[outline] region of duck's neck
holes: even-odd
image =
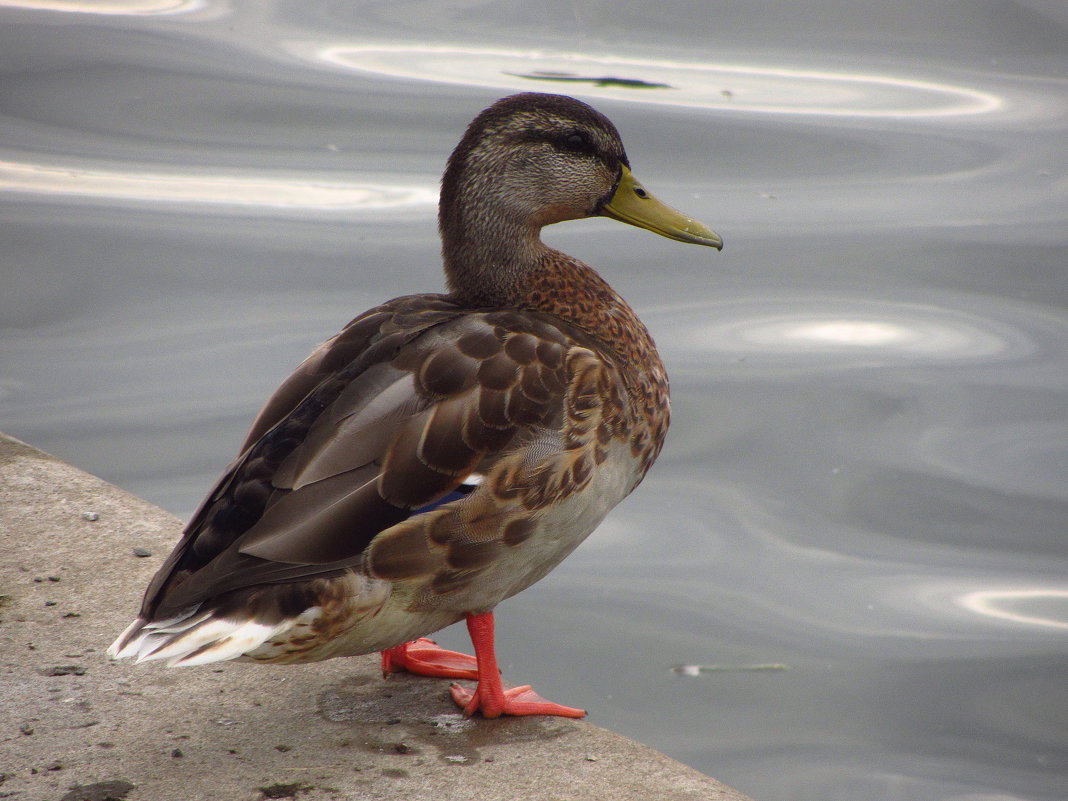
[[[469,308],[525,308],[550,314],[578,327],[634,365],[641,365],[652,374],[661,373],[663,369],[651,336],[631,307],[591,267],[544,244],[539,236],[543,225],[562,219],[556,209],[527,206],[515,195],[499,197],[493,205],[479,202],[480,198],[493,195],[491,180],[476,171],[463,174],[461,162],[451,163],[444,177],[439,222],[446,279],[452,300]]]
[[[654,372],[663,369],[658,354],[647,329],[627,302],[594,270],[580,261],[542,243],[537,228],[510,226],[499,217],[484,227],[468,218],[463,225],[450,230],[463,230],[467,236],[451,238],[443,225],[443,251],[445,270],[451,297],[462,305],[474,308],[518,308],[535,310],[555,316],[581,329],[626,360]]]
[[[540,240],[537,230],[508,220],[503,217],[485,217],[475,212],[452,219],[450,225],[442,224],[442,252],[447,285],[453,298],[463,305],[473,307],[515,307],[520,305],[525,286],[536,272],[545,252],[549,250]]]

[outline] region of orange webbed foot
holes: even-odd
[[[491,612],[466,615],[467,625],[474,647],[479,669],[478,682],[474,690],[457,685],[452,685],[451,694],[454,700],[468,716],[480,711],[485,718],[496,718],[503,714],[512,715],[550,715],[577,718],[586,715],[584,710],[564,706],[550,702],[540,696],[528,685],[504,690],[497,664],[494,643],[494,618]]]
[[[519,716],[530,715],[544,715],[580,718],[587,714],[584,710],[568,707],[548,701],[536,693],[529,685],[508,689],[502,689],[499,680],[487,684],[496,686],[484,686],[482,681],[473,690],[454,684],[451,688],[452,699],[462,708],[465,715],[470,716],[479,711],[486,718],[496,718],[503,714]]]
[[[406,671],[414,674],[433,677],[468,679],[478,679],[477,659],[473,656],[441,648],[430,639],[421,638],[412,642],[404,643],[381,652],[383,674]]]

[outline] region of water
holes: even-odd
[[[724,253],[679,245],[600,219],[547,229],[547,240],[598,267],[639,310],[657,339],[673,379],[674,423],[665,454],[640,489],[551,577],[501,606],[499,651],[509,680],[534,683],[548,698],[589,708],[594,722],[636,737],[765,801],[848,799],[1064,799],[1068,794],[1068,312],[1068,8],[1057,0],[1008,3],[591,3],[242,3],[145,0],[0,2],[0,327],[0,428],[186,516],[235,450],[259,404],[309,349],[378,300],[440,288],[434,202],[443,161],[473,114],[514,89],[565,91],[592,102],[619,125],[636,173],[651,190],[724,234]],[[464,648],[465,634],[454,627],[440,640]]]

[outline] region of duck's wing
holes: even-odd
[[[360,566],[368,545],[377,535],[451,492],[471,473],[483,471],[522,444],[562,428],[568,384],[568,352],[576,348],[589,354],[574,338],[581,335],[536,314],[510,311],[472,312],[458,309],[441,296],[412,296],[369,311],[320,348],[276,392],[254,423],[245,451],[223,477],[188,526],[183,538],[146,591],[141,618],[164,619],[236,589],[336,575],[346,568]],[[275,601],[299,607],[301,599]]]

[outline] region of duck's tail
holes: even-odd
[[[106,652],[112,659],[135,658],[137,663],[154,660],[165,660],[168,666],[190,666],[235,659],[256,649],[293,625],[293,620],[284,620],[279,623],[267,624],[252,620],[236,620],[217,617],[210,610],[200,611],[199,607],[193,607],[170,619],[151,621],[139,616],[109,647]]]

